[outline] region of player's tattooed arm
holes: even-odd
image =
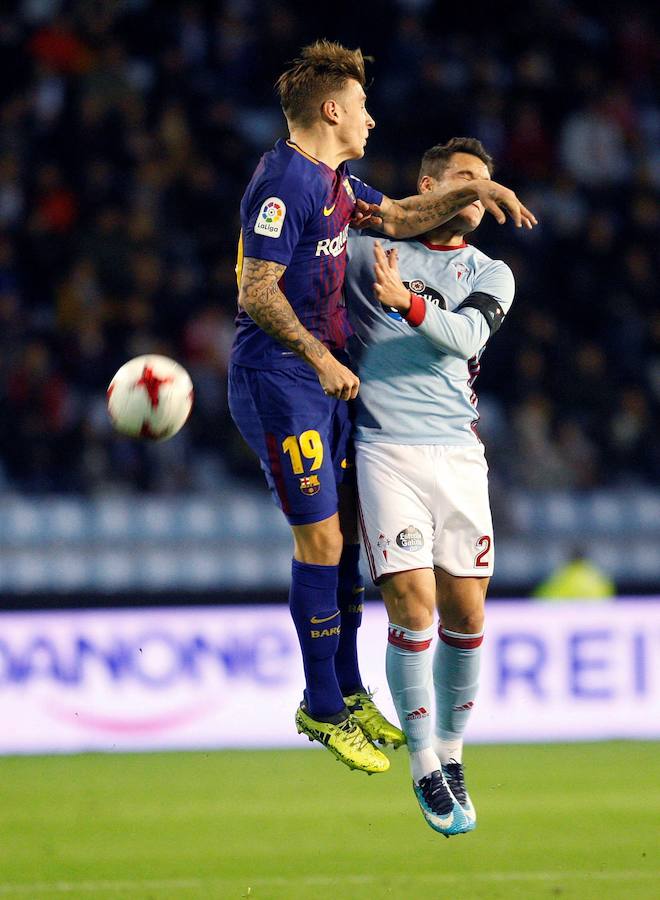
[[[293,351],[306,361],[319,360],[327,351],[326,347],[304,328],[287,299],[280,289],[278,283],[286,269],[285,265],[274,262],[247,257],[243,262],[239,295],[239,305],[247,312],[257,325],[272,337]]]
[[[244,257],[239,294],[239,304],[260,328],[280,343],[294,352],[314,369],[326,394],[346,400],[356,396],[359,385],[358,377],[335,359],[326,347],[303,326],[278,284],[286,269],[285,265],[270,261]]]
[[[422,234],[445,223],[463,208],[476,201],[481,201],[486,211],[490,212],[501,225],[505,222],[507,212],[517,227],[532,228],[537,222],[536,218],[519,200],[513,191],[488,179],[477,179],[463,187],[441,194],[429,192],[399,200],[384,197],[380,206],[359,201],[352,224],[357,227],[373,227],[391,237],[405,238]]]

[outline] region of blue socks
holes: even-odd
[[[357,631],[361,623],[364,598],[364,581],[360,573],[359,565],[360,545],[344,545],[339,565],[338,576],[337,602],[340,611],[341,625],[338,648],[335,658],[335,668],[337,679],[343,695],[348,696],[364,689],[359,670],[357,651]]]
[[[341,627],[339,610],[337,604],[338,566],[327,566],[304,563],[292,559],[292,578],[289,596],[289,607],[297,631],[302,653],[306,684],[305,704],[312,718],[322,719],[332,717],[344,710],[345,706],[335,671],[335,657],[339,644]]]

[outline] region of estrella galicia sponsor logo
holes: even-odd
[[[423,536],[419,529],[410,524],[398,534],[396,538],[396,544],[401,548],[407,551],[416,551],[422,548],[424,544]]]
[[[403,281],[404,286],[410,291],[421,296],[428,302],[442,309],[446,309],[447,305],[444,296],[438,290],[431,286],[426,284],[422,279],[413,279],[409,281]]]

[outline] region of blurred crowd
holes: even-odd
[[[496,179],[515,189],[542,222],[532,234],[486,221],[473,242],[511,265],[517,280],[517,298],[507,322],[486,351],[477,390],[491,468],[501,486],[574,489],[660,481],[660,316],[657,243],[660,232],[660,106],[655,88],[660,52],[652,6],[632,3],[616,6],[544,0],[524,4],[490,3],[468,17],[432,0],[367,0],[316,7],[295,0],[158,3],[154,0],[23,0],[0,10],[0,491],[212,490],[224,477],[260,474],[229,421],[224,391],[236,304],[235,267],[239,200],[259,156],[286,132],[272,82],[301,45],[324,35],[375,56],[368,102],[377,126],[356,172],[392,197],[414,194],[419,158],[425,149],[454,135],[478,136],[496,159]],[[114,437],[105,414],[104,391],[115,370],[132,355],[162,352],[186,364],[196,386],[196,410],[187,428],[171,442],[152,448]]]

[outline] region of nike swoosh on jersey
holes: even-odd
[[[323,213],[325,217],[329,216],[333,213],[335,209],[336,203],[330,208],[329,209],[324,206]]]
[[[352,590],[352,594],[355,595],[359,594],[365,591],[365,587],[363,586],[359,586],[357,587],[353,587]]]
[[[331,620],[339,615],[340,611],[338,610],[333,614],[324,618],[318,618],[314,616],[309,620],[313,624],[320,624]]]

